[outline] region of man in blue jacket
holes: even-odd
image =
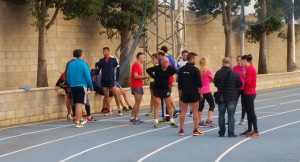
[[[104,47],[103,49],[103,53],[104,57],[99,60],[98,67],[99,71],[101,71],[102,76],[101,80],[101,84],[103,88],[104,98],[105,102],[109,109],[109,113],[103,115],[107,116],[111,116],[112,114],[112,109],[110,108],[109,97],[109,91],[111,91],[114,96],[118,110],[118,115],[121,116],[122,116],[122,111],[120,108],[120,104],[119,97],[117,89],[116,84],[119,78],[119,66],[118,62],[116,58],[110,55],[110,51],[109,47]],[[116,81],[114,78],[115,75],[114,74],[115,68],[116,70]]]
[[[68,85],[71,89],[71,93],[73,101],[75,105],[76,112],[76,116],[75,127],[83,127],[87,120],[82,118],[82,104],[86,104],[87,98],[87,90],[88,86],[91,90],[93,90],[93,86],[89,68],[87,64],[83,59],[84,59],[84,54],[82,50],[80,49],[75,49],[73,52],[74,57],[76,57],[76,59],[70,62],[68,66],[67,67],[67,83]]]

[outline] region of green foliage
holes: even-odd
[[[81,18],[87,16],[89,16],[95,14],[100,13],[103,6],[103,0],[67,0],[66,3],[63,3],[62,8],[63,14],[65,15],[65,19],[69,20],[70,19],[77,18]]]
[[[104,0],[104,5],[101,12],[99,14],[100,22],[106,29],[106,33],[108,37],[108,38],[112,38],[118,34],[123,30],[121,29],[126,29],[132,32],[136,32],[136,27],[140,24],[143,14],[144,10],[145,0]],[[155,0],[148,0],[148,6],[147,15],[146,15],[148,19],[150,18],[154,15],[157,3],[157,1]]]
[[[247,28],[245,33],[246,35],[247,40],[248,38],[248,42],[253,43],[259,42],[261,34],[264,32],[268,35],[276,31],[279,31],[283,26],[283,25],[278,19],[273,16],[272,16],[265,20],[265,21],[258,24],[254,24],[250,25],[249,26],[248,30]]]
[[[103,0],[45,0],[46,4],[44,7],[41,2],[44,0],[26,0],[29,5],[30,10],[32,15],[37,19],[34,23],[34,25],[38,28],[36,29],[41,29],[49,20],[48,8],[53,8],[57,10],[62,10],[66,20],[69,20],[75,18],[81,18],[87,16],[88,16],[99,13],[101,11],[103,4]]]
[[[214,17],[215,17],[222,13],[222,9],[221,5],[222,1],[225,1],[227,5],[228,4],[231,4],[232,12],[236,14],[240,9],[241,4],[240,2],[242,1],[238,0],[191,0],[188,5],[188,9],[192,11],[196,11],[198,17],[203,16],[208,14],[213,16]],[[245,0],[245,6],[247,6],[249,5],[251,0]]]
[[[287,23],[291,23],[292,12],[295,11],[295,19],[300,18],[300,0],[295,0],[295,9],[292,4],[292,0],[266,0],[267,7],[267,11],[266,16],[263,15],[262,10],[262,0],[258,0],[255,5],[254,7],[256,11],[255,15],[258,19],[257,24],[250,25],[248,29],[246,31],[246,37],[250,43],[255,43],[259,41],[259,35],[266,30],[267,34],[270,34],[278,31],[278,37],[285,39],[287,38],[287,34],[285,30],[282,30],[283,24],[283,22]],[[294,8],[295,10],[292,9]]]

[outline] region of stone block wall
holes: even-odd
[[[0,90],[8,90],[17,89],[20,87],[36,87],[37,73],[38,33],[33,25],[34,19],[30,14],[27,6],[13,3],[5,0],[0,0],[0,82]],[[85,53],[85,59],[90,68],[94,68],[94,63],[102,57],[102,47],[109,46],[113,55],[119,54],[118,47],[120,43],[120,38],[116,36],[113,40],[108,40],[105,34],[99,35],[105,30],[96,19],[96,17],[89,17],[82,19],[77,19],[66,21],[60,12],[52,27],[47,31],[47,40],[46,51],[49,86],[54,86],[60,74],[65,69],[65,65],[72,57],[72,51],[76,48],[81,48]],[[209,59],[209,68],[215,73],[221,66],[221,60],[224,56],[225,44],[225,40],[224,29],[222,24],[221,15],[216,19],[209,17],[197,18],[194,12],[187,12],[186,17],[187,49],[196,53]],[[267,51],[267,63],[269,73],[281,73],[286,71],[286,42],[277,37],[277,33],[268,36]],[[258,60],[259,44],[252,44],[245,42],[245,53],[251,53],[254,59],[253,63],[256,68],[258,67]],[[233,42],[232,47],[233,60],[239,53],[240,48],[239,44],[240,40],[240,36],[234,33],[232,35]],[[169,35],[171,30],[170,26],[165,27],[162,23],[166,20],[162,16],[159,21],[159,36]],[[156,36],[149,34],[149,54],[157,52],[156,43]],[[296,52],[296,64],[300,66],[300,57],[299,52]],[[147,28],[155,32],[156,26],[151,25]],[[300,51],[300,42],[297,42],[296,51]],[[143,49],[138,47],[135,51],[143,51]],[[151,61],[149,57],[147,60],[147,67]],[[135,62],[135,57],[132,57],[131,63]],[[54,11],[50,11],[51,16]],[[167,34],[165,28],[168,29]]]

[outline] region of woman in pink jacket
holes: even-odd
[[[241,105],[242,111],[241,118],[239,124],[241,125],[245,124],[244,121],[245,114],[246,114],[244,102],[244,86],[245,80],[243,76],[245,69],[242,65],[242,64],[241,60],[242,62],[241,56],[237,56],[236,59],[237,65],[233,67],[233,71],[237,72],[243,84],[243,85],[239,90],[239,96],[241,96]]]

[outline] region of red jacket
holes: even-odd
[[[251,64],[246,70],[245,80],[244,89],[244,93],[247,94],[256,94],[256,83],[257,73],[255,67]]]

